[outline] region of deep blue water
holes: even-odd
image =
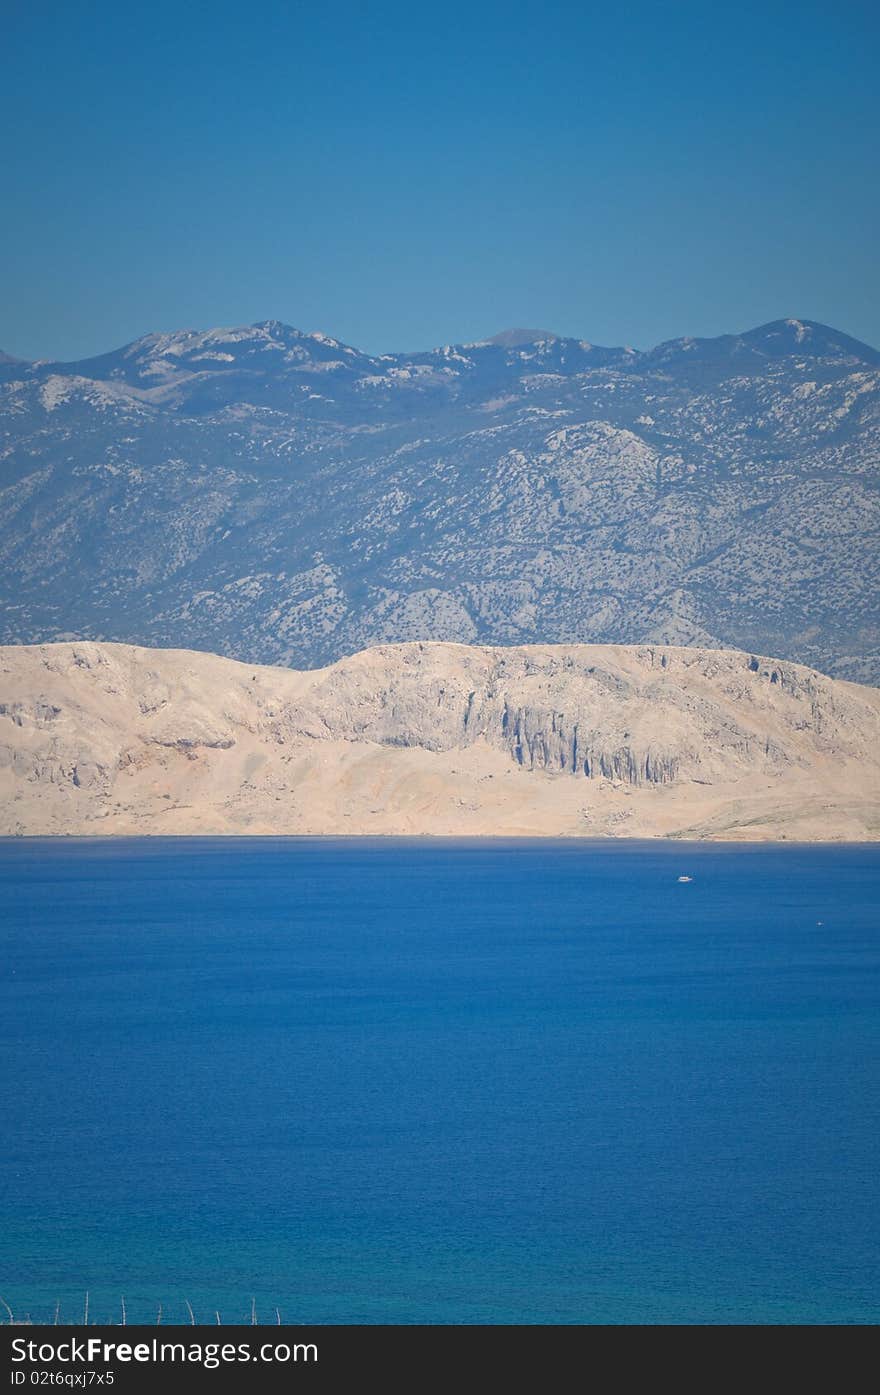
[[[880,1320],[880,848],[606,843],[171,839],[0,842],[0,1129],[0,1292],[20,1315],[76,1317],[89,1288],[92,1317],[104,1321],[125,1294],[130,1319],[184,1320],[187,1296],[202,1320],[241,1320],[255,1295],[260,1316],[307,1322],[863,1322]]]

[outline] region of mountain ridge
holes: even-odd
[[[784,320],[714,340],[682,339],[643,353],[554,336],[509,347],[488,343],[372,357],[327,335],[300,331],[270,320],[251,327],[146,335],[122,349],[71,365],[4,365],[0,375],[0,641],[19,643],[75,637],[197,647],[265,662],[311,667],[388,640],[431,639],[479,643],[647,641],[721,645],[775,652],[840,676],[880,682],[880,618],[876,556],[880,535],[880,371],[876,351],[814,321]]]
[[[419,359],[431,355],[493,347],[515,350],[552,342],[661,362],[673,352],[691,356],[707,351],[712,361],[724,361],[746,351],[759,352],[758,345],[773,346],[764,350],[764,357],[780,357],[787,353],[818,357],[846,357],[875,365],[880,364],[880,350],[824,323],[806,319],[787,318],[764,323],[744,331],[703,337],[678,336],[643,350],[596,345],[582,338],[557,334],[553,331],[518,328],[506,329],[482,340],[404,351],[371,354],[319,331],[305,331],[276,318],[243,325],[217,326],[202,330],[190,328],[173,331],[149,331],[108,351],[74,360],[54,359],[27,360],[0,351],[0,363],[92,377],[84,370],[120,357],[130,357],[135,349],[161,345],[176,349],[189,340],[200,340],[200,347],[213,340],[216,344],[246,341],[251,331],[261,331],[269,338],[304,340],[323,345],[360,360],[376,363],[391,360]]]
[[[173,833],[501,835],[835,840],[880,838],[880,692],[829,679],[802,666],[747,653],[670,646],[550,645],[491,647],[422,642],[379,646],[316,671],[258,667],[196,651],[146,649],[116,644],[72,643],[0,648],[0,834]]]

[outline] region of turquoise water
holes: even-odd
[[[130,1319],[185,1320],[185,1297],[201,1319],[241,1320],[255,1296],[260,1317],[307,1322],[864,1322],[880,1320],[880,849],[612,843],[170,839],[0,842],[2,981],[0,985],[0,1292],[20,1315],[76,1317],[88,1288],[92,1317],[106,1320],[125,1294]]]

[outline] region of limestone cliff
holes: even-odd
[[[352,833],[515,834],[837,839],[880,837],[880,692],[833,680],[804,667],[735,651],[661,646],[537,646],[484,648],[442,643],[410,643],[369,649],[321,670],[299,671],[253,666],[201,653],[96,643],[0,648],[0,833]]]

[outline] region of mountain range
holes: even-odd
[[[484,644],[649,642],[744,649],[807,663],[837,677],[880,683],[880,619],[876,563],[880,516],[880,352],[817,322],[790,319],[714,339],[675,339],[644,352],[518,328],[481,342],[416,353],[369,355],[329,337],[269,321],[247,327],[148,335],[120,349],[75,363],[26,362],[0,354],[0,643],[19,644],[88,639],[209,650],[251,661],[308,669],[387,641],[431,640]]]

